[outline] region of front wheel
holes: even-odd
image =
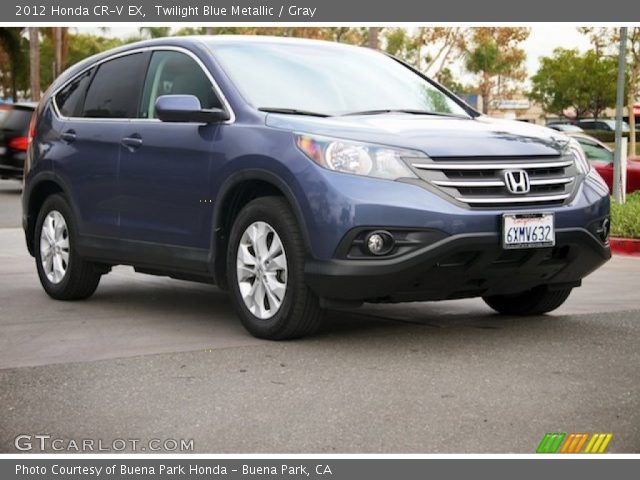
[[[285,200],[280,197],[262,197],[248,203],[238,215],[231,230],[227,261],[227,276],[234,307],[246,329],[256,337],[274,340],[281,340],[301,337],[313,333],[320,325],[322,313],[318,298],[304,283],[304,266],[306,251],[300,230],[295,217]]]
[[[502,295],[483,297],[483,299],[487,305],[499,313],[507,315],[540,315],[554,310],[560,307],[568,298],[572,290],[571,288],[555,290],[549,290],[545,287],[538,287],[531,290],[517,294],[509,295]]]

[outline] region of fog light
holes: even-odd
[[[367,235],[364,243],[367,253],[377,256],[386,255],[393,249],[395,242],[393,237],[388,231],[374,231]]]
[[[602,221],[601,228],[597,231],[599,235],[601,240],[605,243],[607,242],[609,237],[610,231],[610,222],[609,218],[606,218]]]

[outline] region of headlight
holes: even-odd
[[[586,175],[591,169],[591,166],[587,159],[585,154],[581,146],[578,141],[573,138],[571,138],[568,144],[568,148],[571,153],[574,157],[574,160],[578,169],[581,173]]]
[[[353,174],[393,180],[405,177],[416,178],[416,176],[404,162],[401,158],[426,158],[426,155],[420,152],[357,142],[305,134],[296,134],[296,143],[299,149],[320,166],[334,171]]]

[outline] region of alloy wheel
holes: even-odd
[[[250,312],[259,319],[265,320],[274,316],[280,308],[285,297],[287,286],[287,259],[283,244],[276,231],[268,223],[261,221],[257,221],[248,226],[241,237],[237,253],[236,269],[238,286],[245,305]]]
[[[54,284],[60,283],[65,276],[69,265],[69,260],[70,248],[68,227],[62,214],[56,210],[53,210],[47,214],[42,225],[40,237],[40,257],[44,273],[49,281]]]

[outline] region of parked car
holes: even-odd
[[[603,119],[584,119],[576,122],[576,124],[584,130],[615,131],[615,120]],[[630,131],[628,123],[622,121],[622,132],[628,132]]]
[[[16,104],[0,104],[0,178],[5,179],[13,178],[16,179],[21,179],[23,175],[24,164],[27,151],[30,120],[35,110],[36,105],[31,103],[20,103]]]
[[[583,132],[582,128],[576,125],[569,123],[550,123],[546,126],[555,130],[566,133],[574,133]]]
[[[548,128],[485,117],[413,68],[374,50],[333,43],[285,38],[216,36],[148,40],[99,54],[72,67],[55,81],[40,103],[28,157],[23,198],[23,220],[26,242],[45,292],[57,300],[89,298],[112,265],[130,264],[139,272],[217,284],[228,291],[242,323],[253,335],[274,340],[308,335],[318,327],[324,307],[354,307],[364,302],[392,302],[480,297],[500,314],[538,315],[559,307],[584,277],[611,258],[608,242],[609,196],[605,183],[591,168],[577,142]]]
[[[597,172],[601,175],[611,192],[613,191],[613,178],[614,152],[610,147],[596,139],[585,134],[570,134],[572,138],[575,138],[580,144],[587,158]],[[640,158],[632,156],[627,159],[627,179],[626,192],[629,193],[640,189]]]

